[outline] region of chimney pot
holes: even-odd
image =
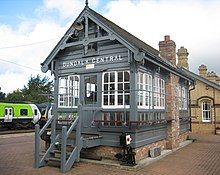
[[[171,36],[167,35],[165,36],[164,37],[165,42],[166,41],[170,41],[170,37]]]

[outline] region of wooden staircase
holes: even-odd
[[[102,136],[95,134],[89,134],[81,132],[81,121],[82,107],[80,104],[78,107],[78,115],[72,124],[67,128],[67,126],[62,126],[61,132],[56,131],[56,120],[54,117],[50,118],[41,130],[38,124],[35,127],[35,167],[38,168],[43,166],[50,165],[59,166],[62,173],[69,171],[75,162],[79,162],[80,158],[80,152],[82,148],[89,148],[101,145]],[[41,136],[47,129],[51,124],[51,142],[48,149],[44,152],[40,152],[40,142]]]

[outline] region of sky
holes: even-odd
[[[171,39],[176,43],[177,49],[183,46],[188,49],[190,70],[198,74],[198,65],[205,64],[209,71],[213,71],[220,76],[220,1],[218,0],[120,0],[88,0],[90,7],[156,49],[158,49],[158,43],[163,40],[165,35],[170,35]],[[27,84],[29,77],[38,75],[52,77],[49,71],[45,74],[41,72],[41,64],[46,58],[85,6],[85,0],[0,0],[0,86],[2,92],[8,93],[23,87]]]

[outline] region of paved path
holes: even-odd
[[[198,140],[193,143],[185,147],[150,165],[149,165],[138,171],[132,171],[120,170],[119,168],[108,166],[98,165],[87,163],[80,163],[76,164],[72,170],[65,175],[71,174],[76,175],[113,175],[117,174],[122,175],[140,175],[144,174],[149,175],[220,175],[220,136],[210,135],[190,135]],[[21,134],[4,138],[0,137],[0,175],[53,175],[60,174],[58,168],[52,167],[45,167],[37,169],[33,168],[34,160],[34,135],[32,134],[27,135]]]

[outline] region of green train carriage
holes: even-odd
[[[16,126],[33,126],[33,124],[35,124],[40,120],[41,116],[41,114],[39,109],[35,104],[19,103],[8,103],[0,102],[0,122],[3,127],[8,127],[10,128]]]

